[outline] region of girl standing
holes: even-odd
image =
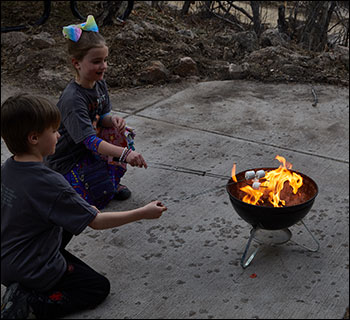
[[[81,196],[89,203],[100,209],[104,208],[113,198],[117,200],[124,200],[130,197],[131,193],[127,187],[120,184],[120,180],[126,172],[126,163],[134,166],[147,168],[147,164],[141,154],[133,151],[132,139],[134,135],[131,129],[127,128],[124,119],[111,114],[111,105],[106,84],[103,77],[107,69],[108,48],[104,39],[98,31],[94,18],[90,15],[85,23],[78,25],[72,25],[63,28],[63,33],[68,42],[68,51],[73,66],[76,72],[75,77],[67,86],[60,97],[58,103],[58,107],[61,113],[62,121],[59,130],[61,137],[58,142],[55,154],[47,158],[46,162],[49,167],[61,173]]]

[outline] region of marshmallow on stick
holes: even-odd
[[[245,174],[245,178],[246,180],[255,179],[259,179],[265,177],[265,172],[264,170],[260,170],[256,172],[253,170],[249,170],[251,171],[246,171]]]
[[[261,170],[257,171],[255,175],[257,179],[259,179],[265,177],[265,171],[264,170]]]
[[[245,179],[248,180],[255,178],[255,171],[253,170],[249,171],[246,171],[245,174]]]
[[[256,181],[252,184],[252,188],[256,190],[258,190],[260,188],[269,188],[266,186],[261,186],[261,183]]]

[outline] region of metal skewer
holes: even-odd
[[[185,173],[193,174],[201,176],[205,176],[228,180],[230,178],[227,176],[217,174],[208,172],[206,171],[191,169],[183,167],[170,165],[171,164],[166,164],[150,162],[146,162],[148,163],[148,167],[153,168],[157,168],[165,170],[180,172]]]
[[[155,168],[172,171],[191,174],[195,174],[200,176],[204,176],[227,180],[230,178],[227,176],[221,175],[204,171],[186,168],[184,167],[176,166],[168,164],[161,163],[151,162],[148,161],[148,167],[151,168]],[[184,200],[191,199],[204,194],[215,191],[218,189],[234,184],[244,181],[250,180],[252,179],[245,179],[245,178],[240,180],[231,182],[224,185],[215,187],[216,188],[211,188],[189,196],[183,197],[177,200]],[[264,188],[269,188],[266,186],[258,186]],[[253,179],[258,181],[258,179],[257,178]]]

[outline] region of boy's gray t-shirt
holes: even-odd
[[[48,157],[45,162],[52,169],[63,174],[68,173],[77,162],[88,153],[90,152],[83,143],[86,138],[92,135],[96,135],[96,130],[97,124],[101,116],[111,111],[111,107],[106,82],[102,80],[96,82],[95,86],[91,89],[83,88],[74,81],[70,82],[62,93],[57,104],[61,114],[61,124],[59,129],[60,137],[56,146],[55,154]]]
[[[97,210],[91,206],[79,196],[62,175],[50,169],[41,162],[18,162],[11,157],[2,165],[1,172],[1,283],[6,286],[14,282],[19,282],[25,287],[41,291],[45,291],[57,283],[67,268],[65,260],[59,250],[62,239],[62,229],[77,235],[82,232],[96,216]]]

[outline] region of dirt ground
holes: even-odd
[[[132,13],[125,24],[118,23],[100,28],[100,31],[106,39],[110,50],[106,80],[109,86],[116,89],[140,86],[156,85],[174,82],[181,82],[184,78],[173,73],[181,57],[191,57],[196,63],[199,72],[193,77],[197,81],[224,80],[228,79],[227,74],[222,67],[231,63],[239,66],[245,63],[250,69],[239,78],[260,80],[267,82],[289,82],[326,83],[347,86],[349,81],[348,62],[330,50],[320,53],[305,51],[291,42],[286,46],[268,47],[260,46],[253,49],[232,42],[232,35],[240,32],[233,25],[214,17],[209,18],[200,13],[183,16],[172,8],[156,9],[137,1]],[[1,83],[57,93],[61,91],[72,76],[66,52],[65,41],[61,33],[62,27],[74,23],[81,23],[71,12],[68,1],[52,1],[50,18],[42,25],[18,32],[2,33],[1,65],[2,69]],[[13,26],[36,21],[43,10],[43,1],[1,1],[1,26]],[[140,72],[152,61],[161,61],[169,73],[168,79],[155,83],[140,82]],[[98,8],[95,1],[81,1],[78,9],[84,15],[96,12]],[[35,35],[45,34],[45,41],[34,40]]]

